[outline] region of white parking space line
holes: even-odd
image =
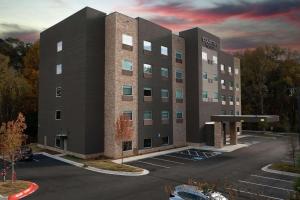
[[[266,195],[258,194],[253,193],[251,192],[240,190],[235,189],[231,188],[227,188],[227,190],[231,190],[242,193],[249,194],[255,196],[263,197],[276,200],[285,200],[280,198],[279,198]]]
[[[164,168],[170,168],[170,167],[156,164],[142,161],[135,161],[137,162],[150,165],[155,166],[161,167]]]
[[[285,182],[290,183],[295,183],[292,181],[290,181],[282,179],[275,178],[263,176],[257,175],[252,174],[254,175],[251,175],[251,176],[265,179],[273,180]]]
[[[209,156],[206,156],[208,155],[204,152],[202,152],[206,158],[209,158]]]
[[[168,162],[178,164],[184,164],[184,163],[170,160],[158,158],[152,157],[154,158],[149,158],[151,159],[155,159],[156,160]]]
[[[276,187],[268,185],[256,183],[247,181],[239,180],[239,182],[246,183],[246,184],[255,185],[259,186],[272,188],[275,189],[287,191],[292,192],[296,192],[293,190],[284,188]]]
[[[176,156],[168,155],[161,155],[163,156],[176,158],[185,160],[196,161],[194,159],[186,158]]]

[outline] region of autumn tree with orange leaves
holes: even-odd
[[[23,142],[26,138],[24,131],[26,128],[25,118],[23,114],[19,113],[17,120],[13,121],[10,121],[6,123],[2,123],[1,127],[0,128],[1,142],[1,146],[3,154],[6,159],[10,160],[12,167],[12,175],[11,179],[12,183],[16,180],[16,174],[14,166],[17,157],[18,151],[19,153]]]
[[[116,123],[116,140],[121,143],[121,152],[122,150],[121,159],[122,159],[121,163],[123,164],[123,155],[124,147],[123,145],[124,141],[129,140],[131,139],[133,131],[132,126],[132,122],[129,118],[129,117],[124,115],[120,115]]]

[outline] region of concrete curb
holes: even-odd
[[[100,173],[112,175],[127,176],[141,176],[149,174],[149,171],[144,169],[143,170],[142,172],[132,172],[114,171],[101,169],[89,166],[84,165],[86,164],[80,163],[63,158],[58,156],[49,154],[45,152],[35,153],[37,154],[41,154],[48,157],[58,160],[62,162],[68,163],[68,164],[85,169],[95,172]]]
[[[299,174],[288,172],[281,171],[268,168],[273,164],[268,164],[270,165],[265,166],[262,168],[260,169],[263,171],[276,174],[289,176],[296,177],[300,177],[300,174]]]

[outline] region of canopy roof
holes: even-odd
[[[213,115],[212,117],[211,115],[211,120],[214,121],[218,122],[222,121],[233,122],[246,122],[250,123],[265,122],[269,123],[272,122],[278,122],[279,120],[279,116],[277,115]]]

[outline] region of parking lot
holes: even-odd
[[[293,186],[294,178],[289,176],[282,175],[270,173],[262,171],[257,171],[256,173],[250,174],[247,178],[243,179],[236,180],[236,183],[225,189],[235,191],[238,195],[239,199],[266,199],[283,200],[290,199],[290,194],[294,192]]]
[[[217,152],[209,151],[194,149],[187,149],[189,150],[185,150],[173,153],[143,159],[136,161],[127,163],[127,164],[146,169],[150,171],[155,171],[161,169],[168,169],[173,167],[182,165],[190,163],[197,162],[215,157],[223,153]]]

